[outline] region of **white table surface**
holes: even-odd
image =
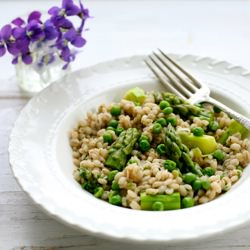
[[[88,21],[87,25],[90,30],[86,33],[87,45],[79,55],[73,66],[74,70],[102,61],[114,58],[136,54],[146,54],[157,48],[167,48],[168,52],[183,54],[192,54],[212,57],[238,64],[250,69],[250,0],[207,1],[203,0],[198,1],[180,0],[173,1],[155,0],[91,0],[83,2],[89,7],[91,15],[95,18]],[[15,83],[14,68],[10,63],[10,57],[0,58],[0,178],[0,249],[6,250],[11,249],[81,249],[92,250],[103,249],[107,250],[122,249],[162,249],[175,250],[179,249],[188,250],[206,249],[221,250],[231,249],[236,250],[250,249],[250,223],[212,238],[194,242],[190,242],[180,245],[151,245],[124,243],[100,238],[77,231],[49,217],[46,213],[36,206],[30,198],[21,190],[13,176],[8,161],[7,149],[8,145],[8,137],[14,122],[23,106],[27,103],[28,99],[21,95]],[[5,1],[0,1],[0,24],[3,25],[16,16],[24,14],[33,9],[46,10],[52,5],[61,3],[58,1],[25,1],[21,0]]]

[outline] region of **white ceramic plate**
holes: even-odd
[[[75,72],[68,76],[64,81],[56,82],[36,96],[32,98],[22,111],[16,122],[10,137],[9,155],[14,174],[21,186],[31,197],[38,204],[50,214],[76,228],[100,235],[129,241],[131,240],[149,242],[174,242],[200,238],[219,233],[250,220],[250,167],[246,169],[242,177],[232,190],[212,202],[187,209],[172,211],[155,212],[149,211],[136,211],[111,205],[94,197],[82,189],[78,183],[73,179],[72,172],[73,166],[68,138],[69,131],[89,110],[93,110],[101,103],[108,103],[121,98],[125,91],[133,86],[139,86],[149,90],[156,90],[162,88],[144,64],[142,56],[118,59]],[[247,109],[250,105],[250,74],[241,68],[207,58],[200,58],[192,56],[173,56],[178,62],[199,79],[207,83],[212,90],[214,96],[235,109],[247,115]]]

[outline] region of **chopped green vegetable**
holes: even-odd
[[[118,170],[114,170],[108,173],[108,181],[111,182],[113,181],[115,176],[118,172]]]
[[[166,121],[168,125],[169,123],[173,126],[176,126],[177,124],[177,119],[174,117],[168,117],[167,116]]]
[[[220,161],[224,160],[225,156],[225,153],[221,150],[217,150],[213,153],[213,157],[218,160]]]
[[[106,143],[111,144],[113,142],[113,138],[111,134],[107,132],[103,134],[103,141]]]
[[[197,106],[186,103],[181,103],[183,104],[174,105],[173,108],[175,114],[179,114],[182,117],[186,117],[191,115],[198,116],[200,114],[201,110],[201,108],[197,107]]]
[[[204,135],[204,131],[203,128],[199,127],[196,127],[192,129],[192,131],[193,135],[199,137]]]
[[[169,158],[177,163],[178,168],[182,169],[182,171],[184,166],[188,172],[189,171],[200,176],[202,175],[201,169],[200,169],[199,165],[194,163],[191,158],[188,148],[182,143],[180,138],[178,134],[175,131],[171,124],[169,124],[165,130],[166,134],[165,141],[166,149],[166,153]]]
[[[168,101],[162,100],[164,101],[161,101],[159,105],[161,110],[163,110],[168,107],[170,107],[170,105]]]
[[[204,175],[211,176],[215,174],[215,169],[211,167],[207,167],[202,170],[202,171]]]
[[[144,90],[138,87],[134,87],[136,88],[133,88],[127,91],[124,97],[124,99],[131,101],[135,103],[139,103],[140,105],[143,104],[144,101],[146,97]]]
[[[210,121],[208,127],[210,130],[215,132],[219,127],[219,125],[217,121]]]
[[[147,195],[143,193],[140,195],[141,201],[141,209],[144,210],[153,210],[153,205],[156,202],[162,203],[164,206],[164,210],[168,210],[179,209],[181,208],[181,203],[180,194],[176,192],[170,195]],[[160,206],[159,204],[155,206]]]
[[[196,179],[192,184],[194,190],[197,191],[201,189],[202,187],[202,182],[200,180]]]
[[[182,208],[186,208],[193,207],[195,202],[194,203],[194,199],[191,197],[184,197],[182,200]]]
[[[206,121],[210,122],[214,120],[214,113],[210,111],[204,110],[202,110],[199,115],[199,118],[202,120],[208,120]]]
[[[150,148],[150,144],[148,140],[140,140],[139,145],[141,151],[144,152],[148,151]]]
[[[142,134],[139,139],[139,141],[144,140],[146,140],[150,142],[148,136],[147,136],[144,134]]]
[[[163,144],[159,144],[156,149],[157,153],[160,155],[164,155],[166,152],[166,146]]]
[[[199,167],[198,163],[194,163],[191,158],[189,154],[185,152],[183,152],[182,157],[188,170],[193,173],[199,176],[202,176],[202,172],[200,166]]]
[[[202,152],[204,154],[209,154],[215,151],[217,147],[217,145],[214,137],[213,136],[205,135],[198,137],[188,133],[179,132],[178,135],[180,136],[182,143],[184,143],[189,149],[198,147]]]
[[[247,135],[248,131],[244,126],[235,120],[233,120],[230,124],[226,130],[221,136],[218,141],[220,143],[224,145],[226,142],[229,136],[230,136],[238,132],[239,133],[241,134],[242,138],[243,138]]]
[[[102,187],[99,187],[95,189],[95,191],[94,196],[98,198],[101,198],[102,194],[103,196],[104,190]]]
[[[153,126],[152,131],[154,134],[160,134],[161,132],[162,127],[161,124],[157,123],[156,122]]]
[[[111,130],[115,132],[115,128],[111,126],[109,126],[108,125],[107,130]]]
[[[113,181],[111,187],[112,190],[116,191],[120,190],[119,184],[115,181]]]
[[[169,104],[174,105],[182,104],[186,102],[185,101],[174,94],[169,92],[166,92],[162,93],[162,95],[163,99],[169,102]]]
[[[105,164],[110,167],[117,170],[122,170],[125,166],[127,161],[127,157],[132,151],[136,142],[140,135],[139,131],[135,128],[130,128],[127,130],[122,132],[117,139],[111,146],[111,152],[110,150],[106,161]]]
[[[115,130],[117,127],[119,122],[116,120],[112,120],[108,123],[108,127],[113,127]]]
[[[167,125],[167,123],[165,118],[160,118],[155,122],[158,123],[163,127]]]
[[[115,195],[111,195],[109,198],[109,203],[111,203],[113,205],[121,205],[122,203],[122,197],[118,194],[113,194]]]
[[[100,184],[98,183],[97,179],[89,170],[85,169],[81,169],[81,171],[80,175],[84,180],[83,185],[82,183],[82,188],[90,192],[90,193],[94,193],[96,189],[97,188],[98,188]]]
[[[118,137],[121,133],[122,132],[124,131],[124,128],[120,127],[117,127],[115,130],[116,135],[118,135]]]
[[[209,189],[211,185],[209,181],[207,180],[202,180],[201,183],[203,189],[208,190]]]
[[[171,160],[165,160],[163,164],[164,168],[167,169],[167,170],[172,172],[172,171],[176,169],[176,167],[177,167],[175,162]]]
[[[186,174],[183,176],[183,181],[188,184],[192,184],[196,179],[197,178],[195,174],[190,172]]]
[[[111,108],[111,112],[110,110],[111,115],[115,116],[119,116],[121,113],[121,107],[117,105],[113,105]]]
[[[164,107],[163,113],[166,115],[168,115],[172,113],[173,112],[173,108],[171,107],[166,107],[165,109]]]

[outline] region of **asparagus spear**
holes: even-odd
[[[176,105],[180,104],[187,103],[187,102],[177,96],[172,93],[166,92],[162,93],[162,95],[163,99],[167,101],[172,105]]]
[[[90,193],[94,193],[96,189],[96,188],[100,187],[100,185],[95,177],[92,173],[90,173],[92,172],[86,169],[81,169],[80,172],[80,176],[84,179],[84,183],[82,184],[82,188],[90,192]]]
[[[180,193],[176,192],[170,195],[147,195],[144,193],[142,193],[140,197],[141,201],[140,205],[142,210],[170,210],[179,209],[181,208],[181,204]]]
[[[130,128],[127,130],[122,132],[119,136],[117,140],[112,144],[110,149],[109,154],[105,163],[108,166],[114,169],[116,169],[120,171],[125,167],[127,160],[127,156],[131,153],[136,142],[140,135],[139,131],[135,128]]]
[[[202,109],[199,107],[191,104],[182,99],[172,93],[166,92],[162,94],[163,99],[169,102],[173,109],[175,114],[179,114],[181,116],[191,116],[189,115],[199,116],[201,113]]]
[[[183,164],[180,164],[183,162],[186,168],[186,171],[189,171],[200,176],[202,175],[201,169],[200,169],[199,165],[194,163],[190,157],[188,148],[182,142],[180,138],[176,132],[175,131],[171,124],[170,123],[166,129],[166,133],[165,144],[167,149],[166,152],[168,156],[171,160],[174,160],[177,164],[178,167],[181,168],[183,167]]]

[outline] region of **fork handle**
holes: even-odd
[[[207,102],[212,104],[216,106],[222,110],[227,113],[234,119],[241,123],[243,126],[249,130],[250,130],[250,119],[239,113],[233,110],[220,102],[209,96],[206,99]]]

